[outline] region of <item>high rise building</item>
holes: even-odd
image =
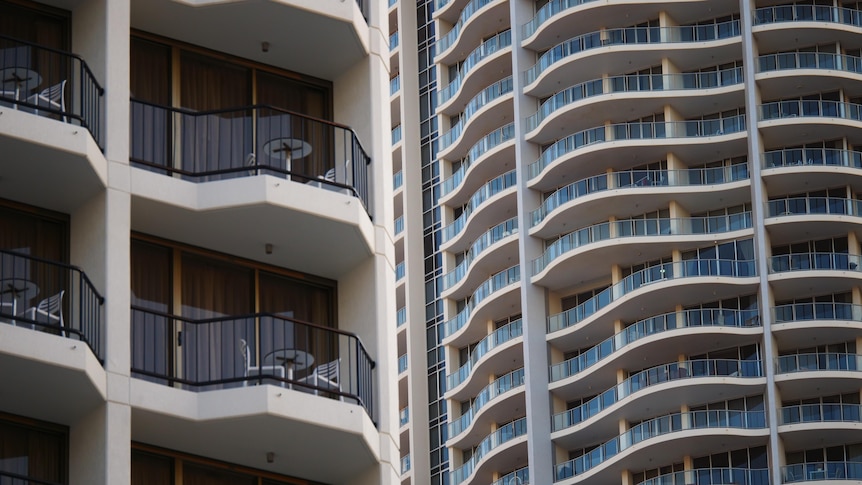
[[[862,196],[862,5],[853,2],[771,0],[652,2],[540,0],[389,0],[392,144],[397,277],[401,483],[418,485],[611,484],[768,484],[862,481],[862,351]]]
[[[0,483],[5,485],[386,484],[399,482],[394,281],[388,95],[387,5],[370,1],[98,0],[0,0],[0,463]]]

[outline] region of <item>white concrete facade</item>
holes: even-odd
[[[391,153],[389,149],[387,10],[377,2],[336,1],[190,2],[119,0],[49,1],[42,4],[22,2],[23,7],[59,9],[69,17],[71,51],[79,55],[101,87],[98,126],[89,130],[76,119],[46,116],[10,101],[0,104],[0,195],[6,204],[56,212],[68,218],[68,263],[81,268],[102,298],[97,342],[42,332],[15,323],[9,314],[0,325],[0,411],[4,416],[64,426],[68,431],[68,465],[63,483],[78,485],[135,484],[131,463],[134,443],[270,474],[273,480],[306,480],[310,483],[377,484],[399,483],[399,456],[393,296],[395,259],[392,229]],[[369,360],[368,374],[351,378],[365,389],[364,403],[350,397],[354,390],[338,387],[345,395],[333,399],[280,382],[195,392],[188,386],[151,383],[132,372],[130,241],[134,234],[142,234],[227,257],[333,281],[337,327],[355,347],[338,349],[342,372],[358,369],[357,351]],[[330,142],[329,150],[368,155],[367,181],[337,175],[340,186],[328,191],[326,183],[281,174],[241,172],[242,176],[216,181],[160,174],[130,163],[130,139],[135,139],[130,113],[130,37],[140,32],[276,70],[314,77],[331,84],[331,128],[348,137]],[[70,80],[65,109],[78,115],[84,107],[72,83],[81,81],[76,71]],[[343,167],[359,160],[347,155]],[[68,313],[79,304],[66,301]]]
[[[391,0],[392,78],[391,112],[400,114],[400,139],[393,138],[394,175],[404,179],[393,200],[404,231],[396,257],[404,265],[397,282],[398,353],[408,366],[399,376],[399,407],[410,409],[400,436],[410,467],[402,467],[401,484],[597,484],[816,483],[862,479],[861,394],[862,380],[859,199],[862,83],[862,15],[858,3],[758,1],[659,2],[534,0]],[[421,99],[428,85],[434,94],[429,115]],[[425,74],[421,59],[431,52],[434,74]],[[423,130],[411,135],[408,123],[418,120]]]

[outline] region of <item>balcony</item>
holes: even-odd
[[[714,467],[712,468],[701,468],[670,473],[646,480],[635,485],[681,485],[714,483],[718,484],[761,485],[769,483],[769,476],[768,469],[731,468]]]
[[[855,481],[862,480],[862,462],[852,462],[831,461],[827,462],[809,462],[794,464],[781,467],[782,474],[781,483],[808,483],[828,481],[831,483],[835,480],[845,483],[845,481]]]
[[[100,364],[104,358],[102,336],[104,331],[102,309],[104,299],[83,271],[67,264],[38,258],[19,252],[0,250],[0,368],[15,370],[0,374],[0,385],[14,390],[17,398],[0,406],[5,411],[62,423],[71,423],[102,403],[105,398],[105,375]]]
[[[625,433],[609,441],[580,457],[555,465],[554,470],[555,482],[584,474],[595,468],[599,468],[619,454],[631,449],[645,450],[646,447],[636,447],[640,443],[655,440],[665,435],[687,431],[700,430],[699,436],[710,435],[703,430],[714,429],[717,433],[730,435],[738,433],[732,429],[747,430],[760,430],[766,428],[766,417],[763,411],[714,410],[716,411],[700,411],[677,413],[648,420],[633,427]],[[591,479],[596,479],[595,475],[591,475]]]
[[[526,418],[520,418],[501,427],[486,437],[476,448],[471,458],[459,468],[455,469],[452,473],[452,483],[457,485],[466,481],[475,474],[486,456],[490,455],[496,450],[505,446],[509,443],[527,434],[527,425]]]
[[[449,446],[462,445],[464,441],[476,435],[481,431],[477,428],[476,423],[482,415],[481,411],[491,404],[497,404],[497,398],[501,401],[515,397],[517,391],[522,390],[525,382],[524,368],[520,368],[505,374],[499,377],[480,391],[475,397],[471,397],[472,404],[468,410],[455,420],[450,422],[448,426],[449,432]],[[483,424],[488,424],[495,418],[501,418],[512,411],[512,406],[501,406],[500,412],[493,416],[486,416]],[[473,432],[462,436],[458,436],[469,430]]]
[[[265,174],[357,197],[367,209],[369,198],[369,167],[371,160],[350,127],[263,105],[203,112],[157,105],[141,101],[131,100],[131,128],[132,132],[130,160],[139,166],[166,175],[175,175],[187,180],[204,182]]]
[[[773,52],[786,48],[798,35],[800,29],[804,30],[808,39],[815,43],[828,42],[852,42],[859,34],[862,23],[862,12],[856,9],[828,6],[830,5],[793,4],[757,8],[754,12],[754,32],[758,39],[758,44],[763,52]]]
[[[458,298],[448,291],[461,284],[474,267],[473,262],[484,258],[479,258],[490,248],[500,241],[518,233],[517,218],[512,218],[493,227],[476,239],[467,251],[462,262],[457,265],[455,269],[445,274],[442,279],[441,286],[444,297],[451,297]],[[498,258],[489,258],[496,262]],[[493,264],[489,262],[489,267]]]
[[[233,316],[196,320],[133,306],[131,310],[131,369],[133,376],[155,383],[198,392],[269,384],[321,397],[354,403],[362,406],[370,417],[374,417],[373,362],[357,336],[346,332],[280,316],[267,314]]]
[[[438,100],[438,110],[444,110],[446,106],[459,97],[458,93],[466,86],[467,91],[475,92],[480,86],[487,86],[488,82],[479,80],[469,82],[472,71],[476,70],[488,60],[488,67],[494,66],[501,69],[505,68],[504,63],[508,60],[497,57],[498,62],[494,63],[489,62],[495,54],[512,46],[511,30],[506,30],[486,40],[466,57],[456,77],[447,85],[439,89],[437,94]]]
[[[486,354],[523,335],[522,321],[518,319],[496,330],[481,340],[471,352],[468,360],[454,373],[447,375],[447,392],[454,390],[467,380],[478,363]],[[500,359],[506,361],[499,364],[510,365],[510,358]],[[489,371],[489,374],[498,375],[500,372]],[[453,435],[458,433],[450,433]]]

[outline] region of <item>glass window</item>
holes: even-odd
[[[4,420],[0,417],[0,473],[8,473],[24,476],[34,480],[40,480],[53,483],[67,483],[68,451],[67,446],[68,434],[65,430],[58,428],[53,430],[23,422]]]

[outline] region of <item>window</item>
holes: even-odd
[[[7,415],[0,414],[0,482],[7,483],[3,476],[20,476],[52,483],[65,484],[68,480],[68,430],[64,427]],[[13,478],[9,483],[24,483],[28,480],[18,481]]]

